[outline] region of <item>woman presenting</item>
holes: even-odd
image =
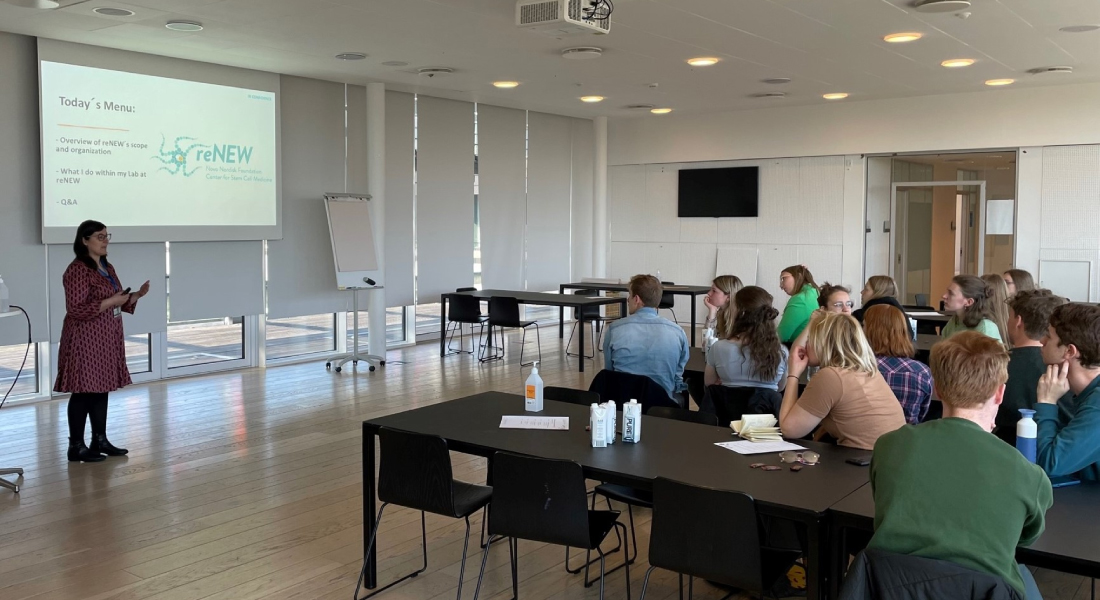
[[[133,313],[138,300],[149,292],[149,280],[136,293],[122,286],[113,266],[107,260],[107,249],[111,236],[103,223],[89,220],[79,224],[73,246],[75,258],[63,275],[66,303],[66,309],[58,355],[58,373],[54,392],[71,393],[67,409],[70,434],[67,456],[69,461],[96,462],[111,456],[125,455],[128,450],[111,445],[106,436],[108,393],[130,384],[131,380],[126,364],[123,328],[121,312]],[[90,415],[93,442],[89,447],[84,443],[85,423]]]

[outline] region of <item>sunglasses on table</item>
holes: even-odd
[[[780,460],[785,463],[795,463],[810,466],[818,464],[821,458],[820,454],[812,451],[799,452],[791,451],[784,451],[779,454]]]

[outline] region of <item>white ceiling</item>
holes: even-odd
[[[1016,87],[1100,81],[1100,32],[1062,33],[1058,27],[1100,23],[1100,0],[974,0],[969,19],[949,14],[916,14],[906,0],[616,0],[610,35],[557,39],[514,27],[514,0],[64,0],[57,11],[19,8],[0,2],[0,30],[108,47],[357,84],[381,80],[395,89],[584,117],[629,115],[626,104],[648,103],[690,113],[823,103],[823,92],[848,92],[852,101],[987,90],[989,101],[995,103],[997,91],[982,84],[989,78],[1016,78]],[[603,47],[603,58],[589,61],[563,61],[560,50],[579,44]],[[206,27],[201,33],[179,33],[163,28],[168,19],[198,20]],[[414,70],[429,66],[451,66],[457,73],[441,79],[424,80]],[[882,36],[901,31],[921,31],[925,38],[908,44],[887,44]],[[91,12],[98,5],[128,8],[137,14],[129,18],[103,17]],[[1028,75],[1028,69],[1057,65],[1073,66],[1073,75]],[[713,67],[693,68],[684,62],[688,57],[719,56],[723,61]],[[974,58],[977,62],[969,68],[945,69],[938,64],[949,58]],[[366,61],[340,62],[332,56],[349,50],[368,53]],[[521,80],[522,86],[508,92],[491,87],[492,80]],[[753,93],[784,90],[789,96],[781,100],[750,98]],[[583,105],[577,98],[592,93],[608,98],[599,105]],[[771,77],[791,77],[790,85],[767,85],[759,81]],[[384,61],[405,61],[406,67],[383,67]]]

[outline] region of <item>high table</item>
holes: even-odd
[[[786,468],[772,472],[748,468],[753,463],[780,464],[776,454],[740,455],[713,444],[733,440],[730,429],[644,416],[641,443],[629,444],[618,441],[608,448],[592,448],[590,433],[585,431],[589,418],[589,407],[546,400],[541,415],[570,417],[569,431],[552,431],[499,429],[501,415],[525,415],[523,396],[498,392],[489,392],[370,420],[363,422],[364,550],[368,545],[376,512],[375,439],[381,426],[444,437],[451,450],[489,458],[499,450],[530,456],[571,460],[580,464],[587,478],[649,490],[655,478],[662,476],[695,485],[746,492],[754,498],[761,514],[805,524],[808,533],[807,586],[808,598],[823,598],[828,572],[826,510],[867,483],[867,469],[843,462],[848,457],[863,455],[867,452],[801,440],[797,443],[822,454],[821,464],[793,472]],[[367,587],[376,586],[376,557],[373,550],[368,558]]]
[[[1017,547],[1016,558],[1020,563],[1090,578],[1100,578],[1100,521],[1097,517],[1097,508],[1100,504],[1100,484],[1086,484],[1054,489],[1054,505],[1046,512],[1046,528],[1041,537],[1029,547]],[[847,533],[851,530],[873,532],[874,503],[870,484],[862,487],[830,508],[833,545],[833,575],[830,579],[832,598],[837,597],[840,582],[845,570],[848,556]]]
[[[687,296],[691,298],[691,317],[690,344],[695,347],[696,341],[696,299],[698,295],[704,295],[709,292],[711,286],[671,285],[662,285],[664,293]],[[628,292],[628,284],[596,283],[577,282],[560,284],[559,289],[560,293],[564,295],[567,289],[585,289],[603,291]],[[559,337],[564,337],[564,308],[560,309],[561,323],[559,327]],[[627,311],[623,310],[624,317]]]
[[[616,304],[620,304],[625,315],[627,298],[609,297],[577,296],[570,294],[558,294],[542,292],[536,292],[505,290],[477,290],[475,291],[445,293],[441,295],[441,304],[440,357],[446,356],[447,305],[450,298],[457,296],[472,296],[486,301],[493,297],[509,297],[516,298],[520,304],[535,305],[560,306],[563,316],[565,307],[578,308]],[[579,372],[584,372],[584,327],[580,327],[578,332],[581,351],[578,355]],[[492,339],[492,326],[490,325],[490,339]]]

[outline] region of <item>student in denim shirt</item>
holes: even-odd
[[[640,375],[648,376],[667,391],[670,397],[675,398],[686,389],[682,376],[689,357],[689,345],[686,335],[680,326],[658,315],[657,309],[664,291],[659,280],[651,275],[636,275],[630,279],[628,306],[630,316],[613,322],[608,326],[603,338],[603,348],[606,369]]]

